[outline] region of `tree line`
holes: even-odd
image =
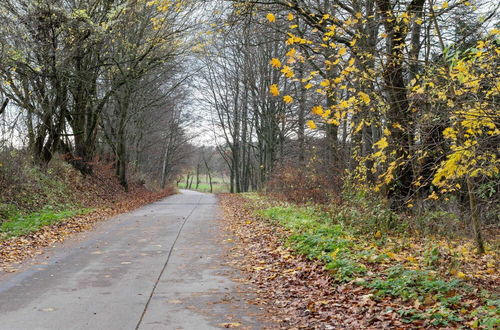
[[[102,0],[4,0],[0,4],[0,93],[3,102],[3,147],[25,148],[39,167],[45,168],[57,153],[64,154],[69,161],[84,173],[91,173],[93,159],[109,155],[115,164],[116,173],[122,185],[127,188],[127,171],[131,167],[154,178],[163,185],[171,179],[183,153],[178,150],[188,139],[184,129],[187,119],[185,109],[188,96],[186,84],[191,73],[185,66],[186,58],[192,46],[189,36],[195,25],[191,13],[195,5],[184,1]]]

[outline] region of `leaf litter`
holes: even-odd
[[[387,270],[390,265],[373,264],[365,277],[356,278],[347,282],[337,282],[322,262],[309,259],[291,250],[285,243],[290,234],[284,227],[256,215],[248,199],[240,195],[228,194],[220,194],[220,200],[224,215],[225,239],[228,263],[245,274],[245,278],[241,280],[255,287],[256,298],[249,302],[266,310],[269,318],[283,329],[385,329],[406,329],[419,327],[432,328],[454,328],[461,325],[471,328],[493,328],[497,319],[493,319],[493,327],[480,325],[476,316],[466,323],[448,322],[432,324],[431,320],[417,317],[412,319],[405,318],[405,316],[434,309],[439,309],[439,305],[434,296],[428,296],[421,299],[409,300],[389,295],[375,296],[373,288],[363,285],[370,276],[374,278],[384,276],[379,273]],[[464,298],[471,307],[467,310],[462,309],[459,313],[476,313],[480,309],[479,289],[474,289]],[[417,261],[409,252],[404,261],[411,265]],[[491,282],[498,277],[493,276],[486,281],[488,289],[494,288]],[[495,306],[488,305],[486,313],[494,313]],[[477,284],[475,279],[470,277],[469,285]],[[394,258],[390,262],[402,262]],[[450,295],[458,294],[451,289]]]

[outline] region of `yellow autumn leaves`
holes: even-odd
[[[500,49],[495,41],[488,39],[477,41],[475,49],[471,51],[470,56],[457,59],[452,62],[448,70],[435,70],[424,76],[420,85],[414,87],[424,94],[424,86],[433,86],[425,91],[432,102],[446,103],[449,108],[450,114],[449,125],[441,132],[450,145],[450,151],[437,167],[431,183],[440,189],[441,194],[455,190],[455,182],[464,178],[471,178],[479,176],[492,177],[500,173],[500,160],[498,156],[498,149],[490,145],[489,141],[491,137],[500,135],[497,118],[498,110],[494,101],[500,94],[500,77],[496,74],[500,57]],[[497,35],[500,31],[494,29],[490,31],[490,35]],[[447,84],[442,84],[440,79],[444,76],[447,80]],[[458,97],[467,101],[457,103]]]
[[[370,99],[369,95],[361,91],[359,92],[358,93],[358,94],[360,98],[366,105],[370,104],[371,99]]]
[[[269,92],[274,96],[278,96],[280,93],[279,89],[277,84],[273,84],[269,86]]]
[[[269,13],[266,15],[266,19],[271,23],[277,22],[276,21],[276,17],[273,13]],[[287,20],[290,21],[294,20],[295,16],[292,13],[288,13],[286,17]]]
[[[282,64],[280,60],[276,58],[272,58],[270,62],[271,66],[274,68],[281,68]]]
[[[292,78],[296,75],[295,74],[290,66],[286,65],[282,65],[282,64],[280,60],[276,58],[272,58],[269,63],[274,68],[282,68],[281,71],[287,78]]]
[[[266,15],[266,19],[270,22],[272,23],[276,21],[276,18],[274,14],[270,13],[269,13]]]
[[[280,92],[277,84],[273,84],[269,86],[269,91],[271,95],[275,96],[279,96],[280,94]],[[289,104],[293,102],[293,97],[289,95],[285,95],[284,97],[283,95],[283,101],[287,104]]]
[[[313,122],[315,121],[309,120],[308,120],[306,124],[310,129],[316,129],[317,127],[315,123]]]
[[[322,106],[314,106],[311,111],[314,114],[319,115],[323,115],[324,111]]]

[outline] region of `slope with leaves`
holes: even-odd
[[[436,327],[462,326],[492,328],[498,326],[499,305],[495,291],[498,278],[493,251],[478,259],[469,255],[467,248],[455,242],[446,242],[438,240],[424,242],[402,234],[363,233],[357,228],[351,225],[347,215],[348,208],[333,213],[313,207],[300,207],[281,203],[254,195],[243,196],[223,195],[222,202],[228,222],[228,232],[239,240],[236,255],[242,256],[236,262],[248,272],[250,280],[262,288],[260,302],[273,309],[283,327],[304,327],[326,328],[330,325],[352,328],[367,328],[431,326]],[[362,221],[363,211],[351,214]]]
[[[173,189],[169,188],[159,191],[148,190],[143,184],[136,182],[132,184],[127,193],[120,185],[110,164],[95,163],[94,175],[90,176],[83,176],[69,165],[55,162],[47,173],[38,173],[36,169],[28,167],[24,170],[30,175],[20,177],[31,181],[22,181],[10,182],[6,189],[2,189],[0,196],[3,205],[10,205],[9,210],[11,214],[4,218],[0,226],[0,272],[15,272],[22,261],[43,253],[45,248],[65,239],[73,234],[91,229],[97,222],[105,220],[117,214],[129,211],[174,193]],[[50,183],[48,189],[42,186],[46,183]],[[60,188],[54,191],[54,187]]]

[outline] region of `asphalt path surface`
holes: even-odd
[[[42,256],[28,263],[17,273],[0,275],[0,329],[101,329],[105,330],[122,329],[209,329],[236,326],[257,329],[264,327],[255,316],[260,313],[258,308],[245,302],[252,297],[242,285],[233,280],[239,276],[234,270],[224,264],[219,232],[217,199],[214,195],[188,191],[183,192],[101,223],[92,231],[77,235],[51,249]]]

